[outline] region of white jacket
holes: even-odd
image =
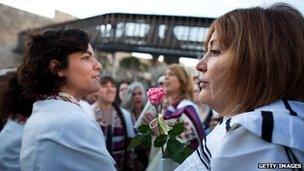
[[[72,103],[60,100],[44,100],[35,102],[33,106],[33,110],[32,114],[25,124],[21,150],[20,161],[21,170],[26,171],[82,171],[86,170],[90,171],[101,170],[115,170],[114,164],[115,162],[106,149],[104,137],[100,128],[96,121],[92,119],[90,119],[80,106]]]
[[[193,171],[198,170],[202,171],[207,170],[222,171],[226,170],[237,171],[244,171],[259,170],[262,168],[270,168],[270,163],[273,169],[278,169],[283,166],[285,166],[279,163],[294,163],[291,165],[285,165],[288,167],[292,166],[303,169],[304,157],[304,103],[297,101],[278,100],[268,105],[256,109],[252,111],[236,115],[230,118],[225,118],[222,123],[216,126],[212,132],[208,135],[199,148],[180,165],[176,170],[179,171],[189,170]]]

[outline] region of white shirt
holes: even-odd
[[[84,112],[88,113],[87,114],[90,118],[95,120],[95,116],[94,111],[91,105],[87,102],[83,100],[81,100],[80,99],[79,104],[84,111]]]
[[[179,166],[176,170],[179,171],[189,170],[193,171],[198,170],[202,171],[207,170],[224,171],[222,170],[244,171],[259,170],[259,163],[276,163],[276,170],[279,166],[278,163],[296,163],[300,162],[303,166],[304,158],[304,143],[303,139],[304,135],[304,103],[297,101],[287,101],[279,100],[268,105],[258,108],[253,111],[240,114],[229,118],[225,118],[223,122],[215,127],[213,131],[206,137],[200,147]]]
[[[26,171],[76,171],[115,170],[114,164],[115,162],[106,149],[104,137],[100,128],[95,120],[89,118],[85,112],[78,105],[60,100],[45,100],[35,102],[33,106],[33,110],[32,114],[25,124],[24,135],[23,134],[20,162],[21,170]]]

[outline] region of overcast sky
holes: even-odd
[[[56,9],[80,18],[85,18],[106,13],[117,12],[136,13],[153,14],[174,15],[207,17],[217,17],[235,8],[257,6],[257,5],[266,6],[276,2],[285,2],[291,4],[301,11],[304,15],[304,0],[106,0],[36,0],[0,0],[0,3],[37,14],[52,18],[54,17],[54,10]]]

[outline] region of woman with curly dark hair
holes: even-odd
[[[36,101],[33,106],[33,111],[25,126],[20,157],[20,162],[21,170],[71,170],[75,171],[79,170],[115,170],[114,164],[115,162],[106,149],[104,137],[100,128],[96,122],[88,117],[79,104],[79,100],[83,97],[99,90],[100,86],[99,81],[99,74],[101,69],[101,65],[96,59],[87,34],[83,31],[78,29],[64,29],[59,30],[48,30],[41,34],[30,34],[28,43],[26,45],[24,61],[19,70],[19,81],[24,88],[24,95],[29,98],[34,98]]]
[[[21,86],[17,81],[17,76],[16,72],[9,72],[1,76],[0,93],[0,108],[1,120],[6,122],[6,123],[0,133],[0,170],[20,170],[19,158],[20,154],[21,144],[24,125],[27,119],[30,115],[32,111],[32,105],[34,101],[25,98],[22,94],[23,90]]]

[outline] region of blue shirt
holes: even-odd
[[[106,149],[103,133],[95,120],[89,118],[85,112],[78,105],[68,102],[60,100],[44,100],[35,102],[33,106],[33,110],[32,114],[25,124],[24,132],[20,157],[20,162],[21,170],[28,171],[34,170],[37,171],[76,171],[115,170],[114,166],[115,162]]]
[[[20,169],[19,158],[21,146],[22,136],[24,125],[19,124],[9,119],[0,133],[0,170],[3,171],[19,171]]]

